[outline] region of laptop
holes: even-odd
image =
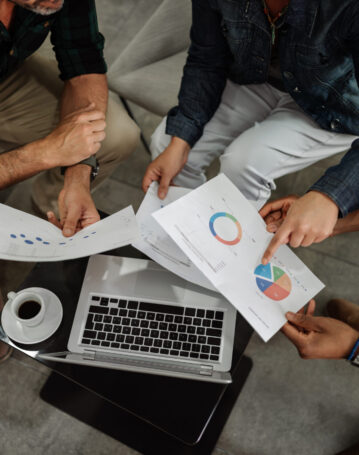
[[[153,261],[105,255],[94,255],[89,260],[68,343],[68,351],[42,354],[38,357],[48,360],[136,372],[199,380],[220,383],[231,383],[231,377],[229,371],[231,367],[236,316],[236,310],[219,294],[188,282],[163,268]]]

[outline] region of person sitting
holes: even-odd
[[[0,189],[38,174],[32,186],[32,201],[37,212],[45,216],[49,211],[50,221],[56,224],[57,200],[61,227],[65,236],[72,236],[74,231],[100,220],[89,190],[103,181],[135,148],[139,139],[139,129],[119,104],[108,98],[105,61],[103,55],[104,39],[98,29],[94,0],[75,1],[69,0],[0,0],[0,140],[3,144],[6,152],[0,154]],[[39,48],[50,32],[59,69],[60,79],[55,64],[37,56],[27,58]]]
[[[248,199],[266,202],[275,186],[276,178],[303,168],[319,160],[337,153],[347,151],[342,162],[319,179],[297,205],[296,219],[305,218],[306,223],[301,225],[308,242],[314,230],[318,239],[332,231],[339,213],[344,216],[359,207],[359,152],[357,111],[359,106],[359,46],[357,21],[359,16],[359,2],[343,0],[340,4],[323,0],[236,0],[192,0],[193,16],[191,43],[179,93],[179,105],[170,110],[153,135],[151,147],[154,160],[147,168],[142,185],[145,192],[153,180],[159,182],[159,197],[165,197],[169,183],[194,188],[205,182],[205,170],[214,159],[220,157],[220,171],[226,174]],[[289,228],[297,232],[294,222]],[[294,235],[293,242],[300,241]]]

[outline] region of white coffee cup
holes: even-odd
[[[14,318],[16,320],[23,325],[29,327],[33,327],[39,325],[42,321],[44,317],[45,311],[45,303],[42,297],[38,294],[32,291],[23,290],[17,293],[13,292],[9,292],[7,296],[9,301],[11,314]]]

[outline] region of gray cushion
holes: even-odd
[[[186,60],[187,52],[185,51],[144,67],[125,75],[116,78],[115,91],[123,97],[156,114],[162,116],[166,115],[169,109],[177,104],[177,97],[180,85],[182,74],[182,70]],[[113,84],[110,84],[110,88],[114,89]]]
[[[191,22],[191,0],[164,0],[155,12],[126,48],[110,67],[108,75],[113,88],[115,86],[114,81],[121,75],[127,74],[145,66],[164,59],[188,48],[190,40],[189,33]],[[119,40],[120,38],[120,29],[119,31]]]

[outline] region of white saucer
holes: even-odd
[[[7,336],[16,342],[23,344],[33,344],[41,342],[50,337],[58,328],[62,320],[63,313],[62,304],[56,295],[47,289],[34,287],[25,289],[22,291],[31,291],[40,294],[44,300],[45,304],[45,311],[44,318],[40,324],[34,327],[29,327],[25,326],[15,319],[10,311],[10,304],[8,301],[4,307],[1,316],[1,324]]]

